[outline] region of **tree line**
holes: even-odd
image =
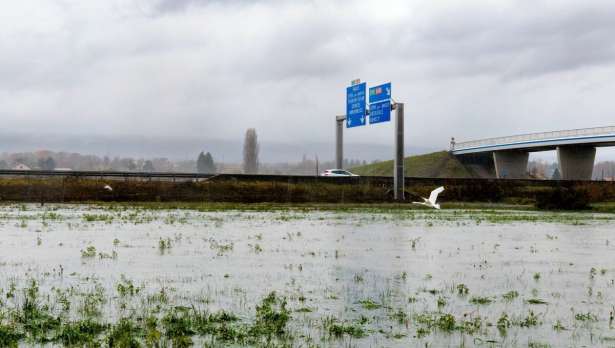
[[[38,170],[53,170],[57,169],[111,171],[174,172],[194,172],[212,174],[219,172],[222,166],[217,165],[211,152],[201,151],[195,160],[188,160],[172,161],[166,158],[138,159],[127,157],[116,157],[89,155],[84,155],[79,153],[57,152],[44,150],[33,152],[11,153],[0,153],[0,169],[13,169],[18,168]],[[243,148],[243,161],[240,168],[242,172],[249,174],[259,174],[259,155],[260,147],[257,132],[253,127],[246,131]]]
[[[250,128],[245,131],[242,152],[242,162],[237,164],[221,163],[216,162],[213,152],[204,150],[199,152],[195,159],[185,160],[171,160],[167,158],[154,158],[146,159],[140,158],[100,156],[66,152],[54,152],[45,150],[33,152],[11,153],[0,153],[0,169],[11,169],[24,166],[31,169],[49,170],[60,169],[67,169],[81,171],[93,170],[98,171],[158,172],[195,172],[207,174],[213,174],[222,172],[229,173],[262,174],[317,175],[325,169],[333,168],[336,164],[332,161],[319,162],[317,156],[312,159],[307,158],[305,154],[300,162],[275,163],[265,164],[261,163],[259,138],[256,129]],[[364,161],[344,159],[344,168],[350,168],[367,163]]]

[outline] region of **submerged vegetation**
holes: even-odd
[[[207,213],[231,213],[242,219],[249,219],[251,213],[271,213],[273,221],[286,222],[305,219],[311,214],[320,213],[325,215],[321,219],[330,219],[337,222],[348,219],[370,222],[424,223],[428,226],[453,223],[461,226],[523,222],[538,223],[559,223],[577,225],[600,222],[608,223],[615,220],[615,205],[605,204],[596,205],[595,212],[539,212],[528,206],[516,206],[501,204],[486,204],[450,203],[444,204],[446,209],[440,211],[430,210],[405,204],[334,204],[279,204],[191,203],[169,202],[167,203],[136,203],[130,204],[116,203],[112,204],[102,203],[88,205],[86,211],[81,215],[83,224],[103,223],[108,224],[119,223],[142,224],[157,222],[167,225],[179,225],[192,224],[195,217],[210,219],[212,223],[219,224],[224,222],[216,217],[208,216]],[[64,222],[71,226],[80,226],[72,215],[58,212],[60,208],[83,207],[76,205],[46,205],[42,208],[32,204],[14,205],[0,205],[0,218],[14,219],[16,226],[25,229],[30,227],[28,222],[40,221],[43,228],[52,223]],[[421,243],[421,236],[409,239],[410,246],[414,251]],[[168,250],[172,245],[172,240],[167,239],[160,242],[161,249]],[[254,244],[257,251],[263,246]],[[557,238],[549,235],[549,239]],[[118,239],[114,243],[120,244]]]
[[[54,289],[59,294],[72,293],[75,297],[86,296],[101,296],[89,304],[92,308],[82,308],[72,313],[68,308],[73,307],[71,301],[65,298],[64,307],[59,309],[54,307],[49,294],[41,294],[36,280],[30,280],[28,286],[22,290],[22,298],[4,302],[0,308],[2,315],[0,326],[0,347],[17,347],[20,342],[32,344],[43,344],[52,343],[67,346],[154,347],[165,346],[182,347],[193,346],[195,338],[200,337],[210,342],[232,343],[244,345],[261,345],[266,346],[278,342],[292,342],[293,338],[287,331],[287,324],[291,317],[285,301],[273,292],[266,296],[256,308],[256,316],[252,322],[243,322],[237,315],[222,310],[215,312],[189,307],[167,305],[153,310],[145,308],[143,312],[135,312],[127,316],[122,316],[114,322],[106,320],[102,315],[102,306],[108,298],[102,291],[95,295],[81,292],[77,289]],[[126,285],[118,284],[118,291],[123,299],[127,294]],[[131,285],[130,296],[137,295]]]
[[[409,346],[516,346],[520,344],[589,345],[593,342],[609,342],[613,318],[613,251],[609,238],[615,215],[483,209],[474,206],[439,211],[406,209],[399,205],[335,207],[271,205],[226,205],[151,203],[131,207],[119,204],[79,205],[7,205],[0,207],[0,224],[4,232],[0,279],[0,346],[136,347],[243,346],[253,347]],[[580,254],[604,252],[601,259],[569,255],[572,248]],[[530,335],[533,341],[519,343],[518,338]]]

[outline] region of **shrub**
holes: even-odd
[[[579,210],[588,209],[590,199],[588,192],[584,189],[574,189],[562,187],[557,187],[555,189],[540,193],[536,195],[536,208],[544,210]]]

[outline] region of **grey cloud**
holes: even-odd
[[[157,6],[157,10],[163,13],[166,12],[171,12],[181,10],[183,10],[192,5],[200,5],[207,4],[212,2],[212,0],[161,0]]]
[[[5,5],[0,17],[0,116],[6,129],[31,130],[50,128],[83,135],[87,133],[240,139],[246,127],[258,127],[260,138],[276,142],[330,142],[332,138],[332,116],[344,111],[344,87],[357,76],[372,84],[392,80],[395,98],[409,103],[408,144],[432,148],[446,147],[450,135],[457,135],[459,139],[522,132],[609,124],[613,111],[610,83],[615,77],[614,4],[602,1],[587,2],[567,1],[552,3],[537,1],[495,2],[470,2],[392,1],[384,6],[379,1],[276,1],[121,0],[95,1],[62,0],[60,7],[53,7],[48,0],[31,0],[40,2],[40,18],[30,19],[27,2]],[[348,131],[347,141],[389,144],[391,131],[386,124]],[[583,101],[571,103],[582,92]],[[584,111],[584,119],[575,116]]]
[[[159,13],[164,13],[180,11],[188,10],[192,7],[204,6],[212,4],[228,5],[231,4],[237,5],[255,3],[261,0],[160,0],[156,6],[156,11]]]
[[[525,77],[535,77],[544,74],[568,71],[598,65],[611,64],[615,56],[615,42],[610,39],[615,32],[615,23],[612,19],[615,14],[615,4],[610,2],[572,2],[560,9],[537,5],[526,7],[527,3],[523,3],[505,11],[497,7],[460,7],[455,10],[436,14],[423,24],[398,29],[407,32],[400,41],[398,54],[419,60],[429,60],[434,62],[432,68],[434,72],[446,75],[473,75],[496,74],[506,79]]]
[[[258,79],[267,80],[294,78],[322,77],[342,72],[347,65],[349,52],[338,47],[336,41],[337,37],[330,34],[336,30],[326,23],[311,23],[308,25],[304,23],[295,27],[281,27],[271,40],[260,45],[260,51],[255,54],[245,54],[250,57],[244,63],[244,73],[248,76],[252,76]]]

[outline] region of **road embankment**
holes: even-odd
[[[287,203],[383,203],[392,201],[392,178],[385,177],[330,178],[302,176],[234,175],[220,175],[206,178],[200,177],[162,180],[144,176],[121,177],[95,176],[52,176],[0,176],[0,201],[9,202],[85,202],[94,201],[141,202],[225,202],[248,203],[266,202]],[[418,178],[406,178],[407,201],[428,196],[430,191],[437,186],[445,186],[446,190],[441,196],[442,201],[471,202],[497,202],[517,204],[532,204],[538,195],[562,188],[584,192],[592,203],[615,201],[615,183],[595,181],[552,181],[530,180],[473,179]],[[105,185],[109,185],[113,191],[105,190]]]

